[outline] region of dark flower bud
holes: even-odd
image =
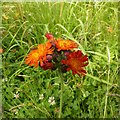
[[[51,62],[53,58],[52,55],[48,55],[46,56],[48,61]]]
[[[54,36],[50,33],[46,33],[45,36],[48,40],[50,40],[54,38]]]
[[[53,63],[52,62],[44,61],[44,62],[40,67],[45,70],[50,69],[54,68],[53,67]]]
[[[72,52],[70,50],[66,50],[65,52],[64,50],[64,55],[67,56]]]
[[[53,55],[53,61],[56,62],[60,62],[58,61],[59,57],[59,54],[55,53]]]

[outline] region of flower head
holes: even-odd
[[[17,100],[20,96],[19,95],[19,93],[16,93],[15,95],[14,93],[14,96]]]
[[[7,82],[9,80],[7,78],[3,78],[2,80],[3,82]]]
[[[70,50],[74,48],[77,48],[78,46],[79,45],[75,42],[71,40],[67,40],[59,39],[55,41],[55,44],[58,51],[65,50]]]
[[[83,53],[79,50],[74,52],[73,52],[67,55],[67,59],[65,60],[60,61],[63,63],[61,64],[64,64],[68,66],[67,69],[67,71],[72,70],[73,75],[76,74],[80,75],[81,74],[84,76],[86,73],[86,69],[85,71],[83,67],[87,66],[88,64],[88,59],[87,55],[83,55]]]
[[[40,65],[41,65],[44,63],[42,62],[47,60],[46,56],[49,54],[52,54],[53,52],[52,45],[49,41],[47,42],[45,43],[47,44],[40,44],[38,45],[39,57]]]
[[[30,52],[25,60],[25,63],[29,65],[30,66],[38,67],[39,61],[39,53],[38,49],[34,50],[33,50]]]
[[[55,103],[55,101],[54,97],[49,97],[49,98],[48,102],[52,105],[56,104]]]
[[[40,100],[44,99],[44,95],[42,94],[39,95],[39,100]]]
[[[73,75],[76,74],[80,75],[81,73],[84,76],[86,74],[86,70],[83,68],[88,65],[88,59],[87,55],[83,55],[82,51],[78,50],[79,51],[75,51],[75,49],[73,49],[78,47],[78,45],[75,41],[69,40],[58,39],[54,38],[54,36],[50,33],[46,33],[45,35],[48,40],[45,44],[39,44],[35,49],[31,50],[31,51],[28,55],[25,60],[26,61],[24,62],[30,66],[38,67],[38,65],[43,69],[45,70],[50,69],[52,70],[61,69],[62,72],[64,73],[70,70],[72,70]]]
[[[28,55],[25,61],[25,63],[29,65],[30,66],[38,67],[40,61],[40,65],[42,65],[44,61],[46,61],[47,58],[45,57],[49,54],[52,54],[53,50],[52,45],[49,41],[47,42],[45,43],[47,44],[39,44],[36,49],[31,51]]]

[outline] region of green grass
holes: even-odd
[[[46,32],[50,32],[57,38],[72,39],[79,43],[79,47],[84,53],[88,55],[89,59],[89,64],[86,68],[88,74],[84,77],[74,76],[69,72],[64,74],[65,81],[64,82],[63,106],[62,117],[65,118],[77,118],[75,117],[84,118],[117,118],[119,113],[119,105],[118,105],[120,96],[119,93],[120,92],[118,82],[118,14],[118,3],[106,2],[92,3],[94,2],[81,2],[61,3],[53,2],[49,3],[45,2],[36,3],[32,2],[30,3],[2,3],[2,47],[4,51],[2,55],[2,73],[3,79],[2,84],[3,102],[3,118],[57,118],[59,113],[60,99],[60,83],[59,76],[56,71],[51,71],[49,70],[45,71],[40,68],[35,69],[24,64],[25,57],[29,52],[31,47],[47,41],[44,35]],[[55,99],[56,104],[52,106],[49,104],[48,100],[52,95]],[[39,98],[42,93],[45,97],[40,100]],[[19,94],[18,98],[13,97],[15,94]]]

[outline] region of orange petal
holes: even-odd
[[[66,69],[69,70],[67,71],[72,70],[73,75],[76,74],[80,75],[81,74],[84,76],[86,74],[86,70],[85,70],[82,68],[88,65],[88,59],[87,55],[83,55],[81,51],[79,50],[74,52],[73,52],[68,55],[66,60],[62,60],[61,62],[69,67]]]
[[[70,50],[74,48],[77,48],[78,46],[79,45],[75,42],[71,40],[67,40],[59,39],[55,41],[56,49],[57,47],[58,51],[63,50]]]

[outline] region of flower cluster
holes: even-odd
[[[73,75],[76,74],[80,75],[81,73],[84,76],[86,74],[86,70],[83,68],[88,65],[88,59],[87,55],[83,55],[82,51],[80,50],[75,50],[75,48],[78,48],[78,44],[75,42],[71,40],[64,40],[59,38],[59,39],[54,38],[53,34],[47,33],[45,35],[48,40],[46,43],[42,44],[40,44],[34,49],[29,53],[24,62],[30,66],[38,67],[38,64],[42,69],[47,70],[47,69],[56,70],[58,67],[63,73],[72,70]]]

